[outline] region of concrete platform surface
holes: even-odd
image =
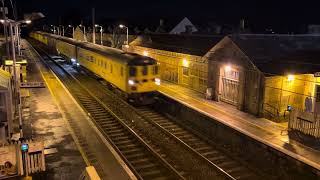
[[[30,126],[25,126],[27,136],[39,136],[45,138],[46,146],[49,148],[56,148],[57,152],[53,149],[47,152],[54,152],[46,157],[48,169],[53,169],[54,171],[52,175],[53,179],[78,179],[82,171],[89,165],[94,165],[97,170],[102,175],[101,179],[135,179],[131,172],[121,159],[115,152],[94,126],[90,119],[73,98],[55,74],[46,66],[40,61],[40,57],[26,41],[22,41],[23,45],[26,49],[26,53],[29,58],[28,67],[29,72],[28,81],[45,81],[47,88],[43,88],[31,89],[30,93],[29,114],[29,119],[24,121],[24,124],[29,124]],[[68,174],[60,173],[64,167],[68,167]],[[90,151],[90,157],[86,152]]]
[[[159,92],[169,97],[178,101],[186,106],[195,110],[234,129],[255,139],[284,153],[309,165],[319,170],[320,170],[320,152],[300,144],[290,142],[290,140],[287,131],[287,123],[276,123],[264,118],[259,118],[236,109],[234,106],[221,102],[217,102],[210,100],[206,100],[204,94],[175,84],[163,81],[160,87]]]

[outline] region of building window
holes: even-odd
[[[189,76],[189,68],[185,67],[183,67],[183,75],[188,76]]]

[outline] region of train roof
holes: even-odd
[[[135,53],[131,53],[125,52],[119,49],[103,46],[94,44],[87,42],[82,42],[71,38],[58,36],[58,35],[51,34],[39,31],[35,32],[43,35],[51,37],[77,46],[78,47],[97,53],[110,58],[121,63],[131,65],[138,65],[136,66],[143,65],[149,65],[156,64],[156,60],[152,58],[140,55]]]

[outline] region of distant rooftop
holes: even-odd
[[[161,34],[150,34],[148,35],[140,36],[129,45],[132,45],[139,46],[156,49],[168,51],[181,53],[195,55],[199,56],[203,56],[223,38],[223,36],[218,36],[196,35],[183,35]]]
[[[320,71],[320,35],[293,35],[261,34],[242,34],[238,35],[231,35],[229,36],[232,40],[250,59],[263,73],[277,74],[300,73],[312,73]]]

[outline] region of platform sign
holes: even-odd
[[[320,77],[320,72],[315,72],[314,75],[314,77]]]

